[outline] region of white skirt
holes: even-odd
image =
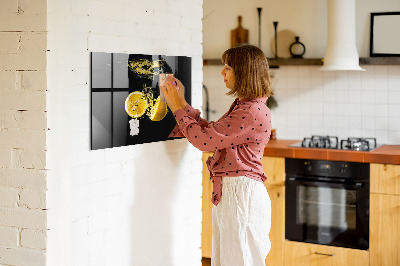
[[[261,266],[265,265],[265,259],[271,247],[269,235],[271,224],[271,202],[267,190],[262,182],[243,176],[237,177],[222,177],[222,195],[221,200],[217,206],[213,205],[212,216],[213,229],[212,246],[212,266]]]

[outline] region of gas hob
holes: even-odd
[[[336,136],[326,136],[313,135],[313,136],[304,138],[303,141],[293,144],[288,146],[295,147],[310,148],[333,149],[343,150],[366,151],[370,151],[377,148],[377,147],[382,146],[377,144],[376,138],[352,137],[345,139],[338,140],[340,139]]]

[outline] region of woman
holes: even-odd
[[[233,266],[238,265],[265,265],[265,259],[270,249],[269,235],[271,219],[271,203],[266,189],[263,183],[267,179],[261,161],[264,149],[269,140],[271,127],[270,111],[266,105],[266,100],[272,93],[268,64],[265,56],[259,48],[251,45],[244,45],[226,50],[222,56],[222,61],[225,65],[221,72],[225,85],[229,90],[228,95],[233,95],[237,97],[228,111],[217,122],[209,122],[204,119],[200,118],[200,111],[196,110],[186,103],[184,96],[184,88],[181,82],[175,78],[170,77],[162,89],[167,103],[178,123],[173,132],[174,136],[181,135],[186,137],[191,144],[202,151],[214,151],[213,157],[208,157],[207,164],[213,184],[212,201],[214,205],[212,214],[213,230],[213,236],[212,265]]]

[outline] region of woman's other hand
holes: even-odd
[[[187,103],[185,99],[185,88],[183,84],[182,84],[180,80],[172,76],[168,76],[172,82],[176,82],[175,83],[179,89],[178,90],[178,95],[180,100],[181,106],[185,107]]]
[[[164,85],[160,87],[164,95],[165,100],[167,104],[172,112],[173,114],[177,109],[182,109],[186,106],[186,102],[184,96],[184,87],[181,82],[177,79],[170,76],[168,76],[166,81]]]

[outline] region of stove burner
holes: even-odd
[[[295,147],[314,148],[337,149],[347,150],[362,151],[370,151],[378,147],[376,140],[376,138],[364,138],[358,137],[343,139],[340,142],[340,147],[339,144],[338,137],[334,136],[322,136],[314,135],[310,138],[304,138],[302,142],[297,143],[289,145]]]
[[[316,148],[325,148],[338,149],[338,137],[334,136],[320,136],[314,135],[310,138],[304,138],[302,142],[301,147]]]
[[[341,140],[341,149],[349,150],[364,151],[368,151],[372,149],[375,149],[377,146],[376,138],[347,138],[349,139],[345,139]]]

